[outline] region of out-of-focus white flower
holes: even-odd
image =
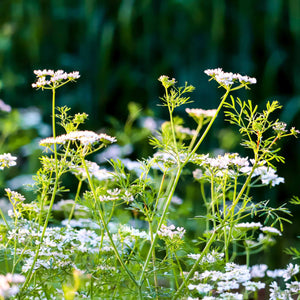
[[[200,283],[196,285],[192,284],[189,284],[188,287],[189,290],[193,290],[196,289],[199,293],[203,294],[201,293],[206,293],[210,292],[213,288],[213,286],[209,284],[206,284]]]
[[[284,281],[288,281],[292,276],[298,273],[299,273],[299,265],[296,264],[294,265],[290,263],[285,270],[285,271],[282,276],[284,279]]]
[[[14,165],[16,165],[16,161],[17,157],[13,156],[9,153],[5,153],[0,155],[0,170],[2,170],[6,167],[16,166]]]
[[[245,287],[245,288],[247,291],[251,291],[255,292],[257,290],[265,288],[265,283],[259,282],[261,281],[255,282],[251,281],[247,281],[241,284]]]
[[[186,112],[192,117],[197,119],[204,118],[210,118],[214,117],[217,111],[216,109],[212,109],[208,110],[200,109],[192,108],[194,109],[186,108]]]
[[[219,292],[223,293],[221,292],[228,291],[234,289],[238,289],[239,287],[239,285],[237,281],[235,280],[229,280],[227,281],[221,281],[217,282],[217,288],[218,292]]]
[[[4,298],[9,298],[15,296],[19,291],[19,289],[17,285],[22,283],[25,281],[25,277],[23,275],[15,274],[11,274],[9,273],[5,275],[0,275],[0,296]]]
[[[8,188],[5,189],[5,190],[7,194],[7,195],[11,202],[15,203],[17,202],[21,202],[25,201],[25,197],[19,193],[14,191],[12,191]]]
[[[228,292],[220,294],[220,298],[217,299],[232,300],[243,300],[243,295],[239,293],[233,293]]]
[[[293,293],[299,293],[300,295],[300,282],[296,281],[293,282],[285,284],[287,285],[285,286]]]
[[[273,227],[270,227],[267,226],[260,228],[261,231],[266,234],[273,235],[277,235],[281,236],[282,235],[281,232],[277,229]]]
[[[11,106],[10,106],[4,102],[4,101],[0,99],[0,110],[6,112],[10,112],[11,110]]]
[[[263,226],[260,222],[247,222],[243,223],[240,223],[235,226],[235,228],[237,228],[241,230],[248,230],[257,229]]]
[[[265,273],[268,268],[269,267],[265,264],[260,264],[258,265],[253,265],[250,270],[251,277],[254,278],[261,278],[265,277]]]
[[[163,225],[162,225],[160,229],[157,233],[160,237],[167,237],[171,239],[173,239],[176,237],[181,238],[179,239],[183,238],[184,232],[185,234],[185,229],[182,227],[178,227],[176,228],[173,224],[169,226]]]
[[[165,75],[161,75],[158,79],[158,81],[160,81],[163,85],[165,88],[169,88],[171,86],[175,85],[176,81],[173,77],[173,79],[169,79],[169,77]]]

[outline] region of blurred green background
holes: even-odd
[[[65,87],[58,92],[58,105],[72,106],[72,112],[84,111],[90,115],[87,127],[93,129],[111,126],[112,117],[119,121],[120,129],[125,122],[128,114],[127,103],[134,101],[147,111],[153,110],[156,117],[165,118],[163,107],[157,106],[162,91],[157,78],[162,74],[175,77],[181,85],[186,81],[197,88],[192,97],[194,103],[189,107],[216,108],[221,95],[215,83],[208,83],[208,77],[202,72],[208,68],[222,67],[226,71],[236,72],[258,78],[258,83],[248,92],[235,95],[251,99],[262,108],[268,100],[278,100],[284,107],[280,115],[274,116],[299,129],[300,93],[300,1],[294,0],[233,1],[217,0],[59,0],[0,0],[0,77],[1,83],[0,98],[14,108],[38,107],[42,112],[42,121],[50,124],[50,96],[47,92],[35,91],[30,87],[34,79],[33,69],[62,69],[68,72],[78,70],[82,76],[77,83]],[[270,192],[264,191],[258,195],[261,199],[270,198],[274,205],[280,205],[294,195],[299,195],[300,155],[300,144],[294,137],[281,142],[282,153],[286,158],[286,165],[278,165],[278,174],[286,178],[286,184],[278,186]],[[207,149],[222,147],[227,151],[236,151],[236,138],[230,126],[225,128],[221,117],[206,144]],[[300,234],[300,223],[297,219],[298,209],[292,206],[294,216],[294,226],[288,226],[284,235],[289,238],[281,242],[282,248],[288,245],[295,246],[296,236]],[[11,149],[16,149],[12,142],[21,136],[20,146],[35,136],[30,129],[25,134],[21,127],[11,143]],[[135,148],[136,156],[148,154],[144,143]],[[25,161],[27,173],[37,167],[34,162]],[[183,108],[177,112],[183,115]]]

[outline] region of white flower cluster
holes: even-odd
[[[11,202],[13,201],[14,203],[18,202],[22,202],[25,201],[25,197],[19,193],[14,191],[12,191],[8,188],[5,188],[5,190],[7,194],[7,195]]]
[[[24,263],[21,271],[26,272],[31,268],[35,255],[35,249],[26,247],[29,241],[36,245],[40,245],[39,255],[35,265],[34,270],[41,268],[45,268],[50,270],[67,268],[71,267],[77,269],[80,267],[75,260],[76,256],[84,254],[97,255],[101,252],[104,266],[111,267],[108,263],[107,257],[111,256],[112,249],[108,235],[101,236],[96,228],[91,230],[87,228],[79,229],[69,227],[55,227],[47,228],[45,234],[42,244],[40,244],[40,239],[42,232],[41,228],[36,227],[27,220],[20,228],[11,229],[8,233],[7,238],[12,241],[16,241],[16,254],[22,254]],[[119,233],[113,234],[113,239],[120,254],[128,252],[128,247],[132,247],[138,238],[149,239],[143,234],[138,235],[135,231],[133,235],[128,231],[125,237]],[[80,226],[88,223],[82,221],[71,225]],[[96,227],[92,223],[90,227]]]
[[[89,161],[86,161],[86,163],[88,170],[90,176],[95,178],[100,181],[106,180],[113,179],[113,172],[111,172],[103,168],[100,168],[100,167],[97,163]],[[85,168],[84,168],[81,166],[75,165],[71,167],[71,170],[73,174],[78,175],[84,179],[87,178],[87,174]]]
[[[177,126],[175,127],[176,133],[178,133],[183,134],[191,136],[193,136],[197,133],[196,130],[192,130],[189,128],[181,126]]]
[[[0,155],[0,170],[2,170],[6,167],[16,166],[14,165],[16,165],[16,161],[17,157],[13,156],[9,153],[5,153]]]
[[[31,85],[34,89],[35,88],[55,87],[59,85],[68,81],[73,81],[79,78],[80,76],[78,71],[70,72],[72,73],[67,73],[62,70],[58,70],[56,71],[43,69],[45,70],[35,70],[34,73],[37,77],[37,81]]]
[[[160,81],[163,85],[165,88],[169,88],[169,87],[174,85],[176,82],[175,78],[171,79],[169,79],[169,77],[165,75],[161,75],[158,79],[158,81]]]
[[[152,156],[154,157],[149,159],[152,160],[148,163],[150,163],[152,168],[154,169],[158,169],[163,171],[167,168],[170,168],[178,166],[177,161],[177,156],[175,152],[171,151],[158,151]],[[179,155],[179,159],[182,163],[186,160],[187,156],[187,152],[181,152],[177,155]]]
[[[25,277],[23,275],[15,274],[11,274],[9,273],[5,275],[0,275],[0,298],[3,299],[9,298],[15,296],[19,291],[19,287],[17,286],[25,281]]]
[[[205,110],[203,109],[198,109],[192,108],[194,109],[186,108],[186,112],[192,117],[196,119],[206,118],[210,119],[210,118],[214,117],[217,111],[216,109]]]
[[[134,237],[138,237],[138,238],[146,240],[150,240],[150,235],[144,231],[141,231],[137,229],[131,227],[127,225],[121,225],[119,229],[120,230],[122,234],[128,234]]]
[[[213,293],[216,296],[204,296],[203,300],[204,299],[243,299],[242,294],[237,293],[233,293],[230,291],[242,288],[249,292],[255,292],[260,289],[265,288],[265,284],[259,281],[251,281],[251,277],[250,270],[247,266],[243,265],[238,265],[234,263],[226,263],[224,272],[211,270],[212,271],[206,270],[203,273],[195,272],[193,279],[192,279],[195,283],[191,284],[187,287],[191,290],[197,290],[201,294]],[[201,281],[198,284],[197,281]],[[202,280],[205,284],[201,282]]]
[[[212,252],[204,256],[199,263],[200,265],[205,263],[209,263],[211,264],[222,260],[224,256],[224,253],[220,253],[214,250],[212,250]],[[194,259],[194,260],[198,260],[200,258],[200,254],[192,254],[192,253],[187,255],[188,257]]]
[[[54,144],[64,144],[70,141],[73,142],[79,141],[81,144],[86,146],[88,145],[92,145],[96,143],[102,142],[105,144],[112,143],[116,142],[116,138],[103,133],[99,134],[95,133],[96,132],[89,131],[85,130],[87,131],[73,131],[69,133],[58,136],[55,138],[51,137],[41,140],[39,144],[42,146],[50,146]]]
[[[238,175],[249,175],[252,171],[253,166],[251,166],[254,162],[251,158],[249,161],[248,157],[243,158],[236,153],[225,153],[224,155],[220,155],[211,158],[207,155],[200,158],[197,162],[199,165],[206,168],[206,175],[210,176],[213,170],[215,176],[222,177],[226,174],[232,177],[236,177]],[[263,185],[270,185],[274,186],[284,182],[284,178],[277,175],[275,169],[269,166],[263,165],[267,162],[261,162],[261,165],[255,168],[254,172],[252,173],[252,177],[259,177]],[[198,171],[193,174],[195,179],[202,179]]]
[[[75,227],[80,228],[87,228],[96,229],[100,229],[100,226],[96,223],[89,219],[79,218],[81,219],[72,219],[70,220],[66,219],[61,222],[62,225],[65,226],[69,226],[75,228]]]
[[[235,167],[239,169],[243,167],[248,167],[249,165],[248,157],[244,158],[240,157],[237,153],[225,153],[223,156],[219,154],[216,158],[212,158],[206,157],[200,165],[207,166],[210,168],[223,169],[227,169],[230,167]]]
[[[216,69],[208,69],[204,71],[204,73],[216,80],[220,85],[230,86],[237,82],[237,81],[244,85],[251,84],[256,84],[256,79],[236,73],[228,72],[224,72],[221,67]]]
[[[163,225],[162,225],[160,229],[157,233],[160,237],[166,237],[170,239],[172,239],[177,238],[182,239],[185,232],[185,229],[182,227],[178,227],[176,228],[173,224],[169,226]]]
[[[291,296],[296,295],[298,295],[299,297],[300,291],[300,282],[296,281],[289,283],[286,284],[286,289],[282,290],[280,288],[277,282],[275,281],[273,281],[270,285],[270,298],[268,299],[273,300],[284,299],[290,300],[295,299]]]
[[[282,235],[281,232],[277,229],[273,227],[268,226],[264,226],[259,222],[243,222],[235,225],[235,229],[242,231],[254,230],[259,229],[265,234],[269,235],[270,236],[280,236]]]
[[[239,223],[234,227],[241,230],[249,230],[261,228],[263,225],[259,222],[242,222],[244,223]]]

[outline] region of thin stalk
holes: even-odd
[[[209,131],[215,120],[218,114],[227,98],[229,94],[230,90],[231,89],[227,89],[225,94],[223,95],[221,99],[222,99],[220,103],[214,116],[210,121],[204,132],[200,138],[198,142],[191,152],[189,154],[186,159],[186,162],[188,162],[192,156],[197,150],[203,141]]]
[[[9,230],[10,228],[10,227],[0,207],[0,215],[6,225]]]
[[[37,260],[41,245],[45,234],[50,217],[51,211],[54,203],[55,197],[57,191],[60,174],[58,174],[58,169],[57,150],[57,146],[55,142],[54,144],[54,148],[55,168],[55,181],[53,191],[52,193],[48,211],[44,225],[40,240],[40,242],[36,250],[35,256],[31,267],[27,275],[24,283],[22,289],[24,290],[28,284],[29,284],[33,274],[32,273]],[[56,135],[55,110],[55,88],[52,88],[52,126],[53,138],[55,139]]]
[[[178,257],[176,253],[176,251],[174,251],[174,254],[178,267],[180,271],[180,275],[182,279],[185,284],[186,288],[187,288],[186,282],[182,268]]]
[[[212,209],[213,221],[213,227],[215,230],[216,226],[215,213],[215,201],[214,197],[215,199],[214,192],[214,188],[213,173],[211,175],[211,205]]]
[[[175,267],[175,265],[173,261],[173,254],[171,250],[170,250],[168,255],[169,255],[171,262],[172,269],[174,277],[174,279],[176,288],[177,290],[179,286],[177,278],[177,273]]]
[[[55,113],[55,88],[53,88],[52,91],[52,127],[53,137],[55,140],[56,136],[56,130]],[[56,177],[57,175],[58,168],[57,153],[57,145],[55,141],[54,146],[54,153],[55,163],[55,167]]]
[[[159,191],[156,198],[157,198],[156,201],[153,211],[151,218],[151,222],[153,220],[157,207],[160,197],[162,190],[166,175],[166,174],[164,171],[160,185]]]
[[[82,186],[82,182],[84,181],[80,180],[78,184],[78,185],[75,197],[74,203],[71,210],[70,215],[69,213],[68,224],[69,224],[72,218],[75,208],[77,199],[79,198],[80,191]]]
[[[155,289],[156,299],[158,299],[157,296],[157,286],[158,288],[157,275],[155,263],[156,263],[155,249],[153,249],[152,256],[153,272],[154,285]],[[152,223],[153,222],[149,221],[149,229],[150,233],[151,243],[153,242],[153,232]]]
[[[191,151],[196,141],[197,137],[199,133],[202,128],[203,124],[203,117],[200,118],[202,119],[200,119],[197,127],[196,132],[193,137],[191,141],[189,146],[188,151],[189,152]]]
[[[163,212],[161,217],[155,234],[149,250],[148,251],[147,257],[143,266],[143,268],[141,274],[139,278],[138,285],[142,286],[142,282],[147,268],[150,261],[152,255],[152,251],[154,250],[157,240],[158,235],[157,232],[159,231],[165,220],[170,203],[174,193],[181,174],[182,168],[184,166],[182,166],[178,168],[177,173],[175,177],[172,182],[171,189],[168,195]]]
[[[32,265],[26,277],[26,279],[23,285],[22,289],[24,290],[29,283],[31,279],[33,274],[32,273],[37,260],[41,245],[45,234],[50,217],[52,208],[54,203],[55,197],[56,191],[57,193],[58,182],[59,178],[57,177],[55,180],[54,188],[53,191],[47,215],[44,225],[39,245],[38,245],[34,259],[32,263]]]
[[[102,209],[101,210],[100,206],[98,212],[103,226],[108,236],[112,246],[115,254],[122,267],[134,284],[138,287],[139,287],[139,285],[125,264],[120,255],[112,238],[111,234],[105,221],[105,220]],[[96,203],[97,200],[97,197],[93,182],[92,182],[86,163],[83,157],[81,157],[82,163],[85,169],[90,187],[94,197]]]
[[[173,300],[178,299],[179,294],[180,294],[183,289],[187,284],[189,280],[193,275],[197,268],[200,262],[209,249],[215,238],[216,234],[216,230],[214,230],[213,233],[210,238],[205,247],[202,251],[199,257],[195,262],[193,266],[189,272],[185,279],[180,286],[174,295],[172,299]]]
[[[179,164],[179,155],[177,145],[176,139],[175,130],[173,119],[173,115],[174,107],[170,105],[170,102],[167,88],[165,88],[165,95],[167,102],[168,109],[170,118],[170,122],[171,126],[172,134],[174,145],[175,151],[177,156],[178,162]]]

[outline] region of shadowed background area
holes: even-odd
[[[78,82],[58,90],[58,105],[72,106],[72,112],[84,111],[90,115],[87,127],[97,129],[110,126],[119,120],[119,126],[125,123],[128,115],[127,104],[133,101],[137,103],[146,111],[153,111],[156,117],[165,118],[163,107],[158,107],[160,96],[163,92],[157,79],[162,74],[175,78],[181,86],[186,81],[196,87],[190,107],[205,108],[216,108],[221,95],[215,83],[208,83],[208,77],[203,73],[204,69],[221,67],[226,71],[239,73],[257,78],[258,82],[249,92],[235,94],[240,97],[249,98],[262,109],[268,100],[278,100],[283,106],[280,115],[274,116],[299,129],[300,93],[300,57],[300,2],[294,0],[236,1],[214,0],[112,0],[108,1],[92,0],[55,0],[49,1],[23,0],[0,0],[0,75],[1,85],[0,98],[14,108],[38,107],[42,112],[44,122],[50,123],[50,96],[47,92],[35,91],[30,87],[34,79],[33,69],[62,69],[68,71],[79,70],[81,77]],[[274,205],[280,205],[294,195],[299,195],[300,145],[296,139],[290,138],[281,143],[282,153],[286,158],[286,165],[278,165],[278,175],[286,178],[286,184],[259,195],[260,199],[271,198]],[[235,131],[220,119],[205,146],[209,149],[219,147],[231,152],[239,150]],[[286,240],[280,239],[279,250],[289,245],[295,246],[299,222],[294,218],[294,225],[286,227],[285,234]],[[135,151],[137,157],[149,154],[142,144]],[[36,167],[33,163],[27,167],[26,172]],[[294,216],[300,211],[291,206]],[[177,112],[183,117],[184,108]]]

